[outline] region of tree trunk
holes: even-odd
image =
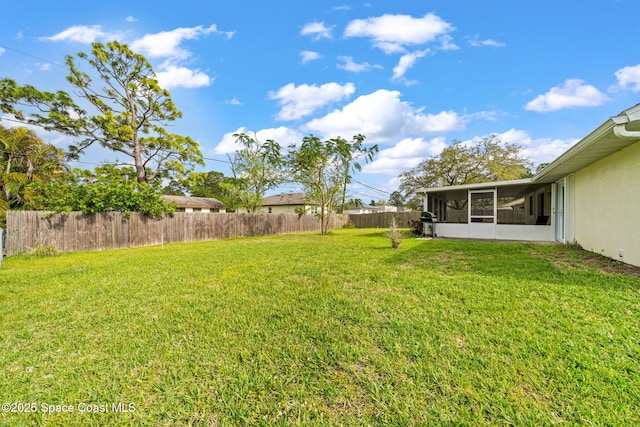
[[[139,152],[138,153],[136,149],[134,160],[134,162],[136,173],[137,182],[140,183],[146,183],[147,181],[146,171]]]

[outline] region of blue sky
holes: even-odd
[[[530,1],[502,0],[366,1],[270,1],[152,2],[115,1],[92,3],[67,1],[49,2],[4,0],[0,30],[0,75],[45,90],[72,90],[65,80],[64,56],[90,50],[90,42],[120,40],[147,57],[184,116],[171,130],[197,139],[208,162],[204,170],[218,170],[228,175],[227,154],[234,149],[232,134],[239,131],[256,132],[259,140],[274,139],[283,145],[296,143],[309,133],[325,138],[365,134],[367,143],[380,145],[380,154],[356,176],[351,194],[366,201],[384,199],[398,186],[398,175],[439,152],[454,140],[472,141],[496,133],[505,141],[523,145],[525,155],[536,163],[549,162],[610,117],[640,102],[640,37],[637,20],[640,4],[637,0]],[[93,168],[96,163],[114,160],[113,154],[93,149],[74,167]],[[64,148],[70,141],[64,137],[37,132],[44,139]],[[288,186],[278,190],[295,191],[296,187]]]

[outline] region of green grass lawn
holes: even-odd
[[[509,243],[406,239],[396,251],[381,230],[339,230],[328,236],[309,234],[262,237],[44,257],[14,257],[4,260],[0,274],[0,403],[13,403],[0,412],[1,425],[224,425],[517,425],[640,425],[640,277],[637,270],[567,246]],[[73,413],[45,412],[72,408]]]

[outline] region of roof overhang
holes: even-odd
[[[550,183],[555,182],[593,163],[640,141],[640,103],[616,116],[612,117],[560,156],[532,178],[526,179],[450,186],[426,188],[420,188],[416,192],[420,194],[437,194],[448,200],[461,200],[466,198],[469,190],[477,190],[499,188],[500,195],[505,197],[509,196],[518,197]]]
[[[548,183],[554,182],[633,144],[640,141],[640,104],[639,104],[609,119],[547,166],[531,179],[535,182]]]
[[[525,179],[502,181],[479,183],[440,187],[422,188],[418,189],[416,193],[437,195],[447,200],[462,200],[468,198],[468,191],[477,191],[498,189],[500,197],[519,197],[536,189],[545,184],[534,183],[530,177]]]

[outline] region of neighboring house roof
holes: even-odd
[[[560,156],[532,178],[534,182],[549,183],[554,182],[618,151],[637,142],[640,138],[640,103],[616,116],[612,117]]]
[[[381,205],[364,205],[364,208],[374,211],[379,212],[397,212],[398,208],[394,206],[385,205],[379,206]]]
[[[284,194],[280,194],[269,196],[263,199],[263,206],[272,206],[295,205],[313,205],[313,203],[307,203],[305,193],[286,193]]]
[[[226,208],[226,206],[220,201],[214,198],[196,197],[181,196],[165,195],[160,196],[167,202],[174,203],[181,208],[200,208],[217,209]]]

